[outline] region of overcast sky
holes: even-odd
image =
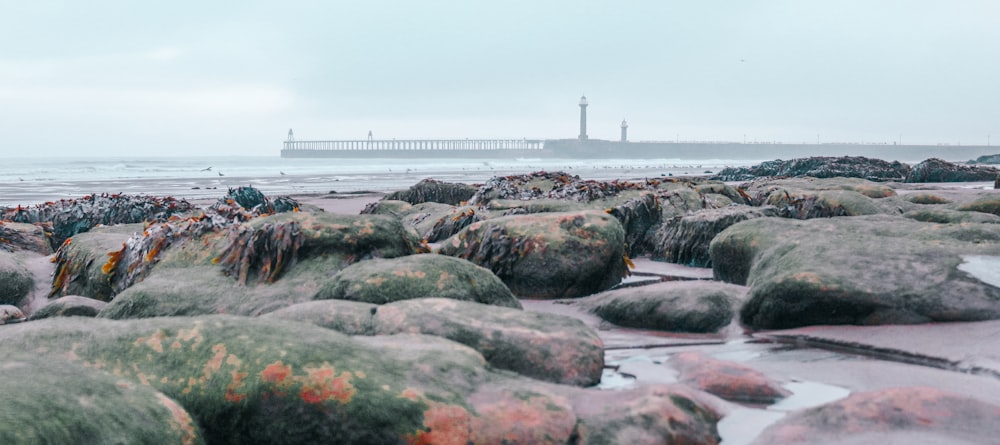
[[[583,93],[590,101],[588,131],[592,138],[617,139],[622,118],[628,119],[630,140],[747,140],[795,142],[834,141],[973,144],[1000,143],[1000,2],[993,0],[730,0],[668,1],[664,0],[346,1],[88,1],[0,0],[0,156],[97,155],[277,155],[290,127],[299,139],[361,139],[371,130],[376,138],[573,138],[578,134],[578,100]]]

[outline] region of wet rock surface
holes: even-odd
[[[754,329],[776,329],[819,324],[852,324],[925,323],[933,321],[968,321],[1000,318],[1000,289],[958,270],[964,254],[1000,255],[1000,227],[994,224],[939,225],[886,216],[871,216],[797,221],[785,219],[751,220],[732,226],[717,237],[712,244],[713,269],[717,278],[750,287],[748,298],[740,313],[741,322]],[[878,250],[868,249],[874,245],[880,246]]]
[[[943,391],[933,388],[920,387],[916,388],[896,388],[855,394],[843,400],[791,414],[766,430],[753,444],[821,444],[901,443],[900,436],[906,439],[906,443],[992,443],[1000,434],[1000,426],[995,421],[1000,414],[1000,405],[986,403],[973,398]]]
[[[718,209],[707,209],[695,211],[684,216],[675,217],[659,226],[651,237],[652,251],[651,255],[654,259],[697,267],[711,267],[711,259],[709,249],[712,239],[728,227],[741,221],[778,215],[778,209],[772,206],[754,207],[743,205],[733,205]]]
[[[972,166],[952,163],[933,157],[913,166],[909,172],[904,182],[913,183],[936,182],[965,182],[988,181],[996,179],[1000,173],[1000,169],[986,166]]]
[[[745,181],[760,177],[791,176],[807,176],[817,178],[843,177],[848,178],[861,178],[876,181],[900,181],[907,177],[910,167],[902,163],[862,157],[813,157],[794,159],[786,161],[780,160],[768,161],[752,167],[723,169],[713,178],[725,181]]]
[[[509,216],[474,223],[458,234],[442,243],[439,253],[465,259],[493,271],[510,289],[516,296],[523,298],[573,298],[605,290],[621,281],[627,269],[624,254],[624,231],[618,220],[603,212],[577,212],[573,213],[547,213]]]
[[[54,299],[50,301],[43,307],[31,315],[32,320],[54,317],[65,317],[69,316],[90,317],[95,317],[107,306],[106,302],[76,295],[71,295]]]
[[[697,280],[670,282],[612,290],[577,300],[566,302],[590,311],[605,320],[620,326],[672,332],[710,333],[719,331],[729,325],[746,291],[744,287],[721,283]]]
[[[488,270],[462,259],[436,254],[421,254],[389,259],[375,259],[356,263],[340,271],[320,287],[313,299],[337,299],[382,304],[395,301],[422,298],[447,298],[521,309],[520,303],[498,277]]]
[[[790,395],[791,391],[787,390],[762,373],[742,364],[712,358],[703,353],[692,351],[671,355],[671,365],[678,370],[679,380],[683,383],[715,395],[727,400],[751,404],[770,405]]]

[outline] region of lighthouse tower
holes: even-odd
[[[628,125],[625,119],[624,118],[621,124],[621,141],[619,141],[623,143],[627,142],[627,133]]]
[[[292,129],[290,128],[288,132],[287,141],[288,142],[294,142],[294,135]]]
[[[588,104],[587,98],[582,95],[579,103],[580,109],[580,129],[579,140],[587,140],[588,138],[586,127],[587,120],[586,111]]]

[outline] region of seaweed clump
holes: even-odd
[[[50,243],[53,249],[59,247],[69,238],[76,234],[85,232],[98,225],[110,225],[138,223],[151,221],[158,222],[166,221],[171,215],[180,214],[194,210],[194,206],[186,201],[170,197],[157,197],[140,195],[106,194],[89,195],[76,199],[66,199],[26,207],[22,206],[0,209],[0,220],[40,225],[50,234]]]

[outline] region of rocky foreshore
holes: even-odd
[[[393,195],[361,197],[350,211],[325,197],[267,197],[246,186],[203,206],[169,198],[103,195],[0,211],[0,365],[5,371],[0,442],[7,443],[596,443],[985,443],[995,440],[1000,403],[1000,352],[984,334],[1000,328],[1000,193],[979,169],[974,188],[925,184],[948,181],[939,171],[963,172],[932,159],[913,167],[877,160],[812,158],[789,165],[769,164],[743,172],[722,172],[719,179],[666,177],[596,182],[558,171],[496,177],[481,186],[426,180]]]

